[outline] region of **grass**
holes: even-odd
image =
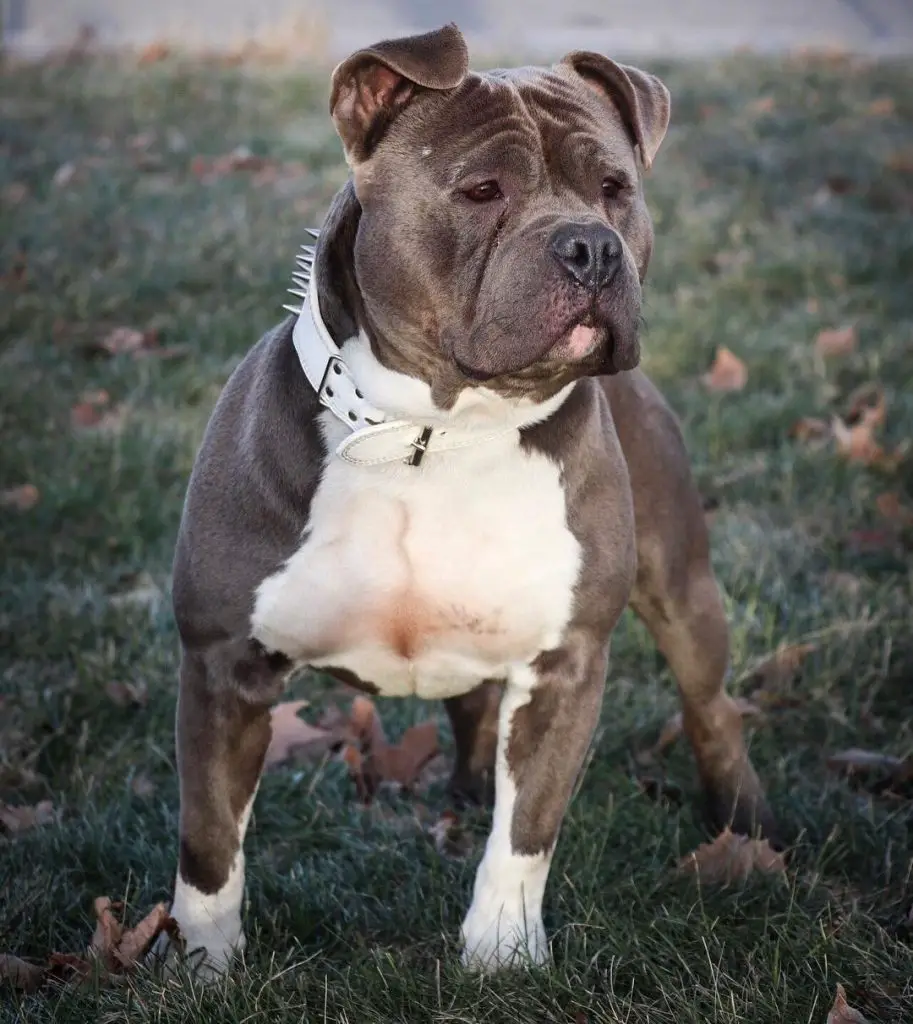
[[[647,185],[658,234],[646,308],[645,364],[682,417],[701,490],[720,504],[713,521],[714,558],[732,622],[734,692],[749,693],[751,663],[782,643],[814,639],[818,646],[753,731],[752,750],[779,816],[798,841],[788,876],[716,891],[675,876],[674,862],[706,837],[692,808],[693,765],[679,744],[664,770],[687,794],[682,808],[650,802],[633,777],[633,754],[677,707],[671,677],[637,622],[626,616],[616,636],[603,728],[559,844],[545,909],[556,956],[553,970],[480,979],[459,971],[454,940],[486,828],[482,813],[468,819],[476,849],[468,861],[441,858],[415,823],[410,800],[390,797],[368,813],[357,806],[342,764],[300,765],[265,778],[249,838],[248,955],[229,983],[206,990],[141,974],[123,988],[2,996],[0,1021],[52,1022],[471,1021],[823,1024],[838,981],[873,1021],[913,1020],[913,953],[905,918],[913,900],[913,809],[908,801],[871,796],[826,769],[827,752],[858,745],[902,756],[913,753],[913,625],[909,545],[887,543],[874,499],[889,490],[912,502],[913,470],[907,460],[893,476],[799,444],[788,435],[798,417],[836,412],[856,385],[878,380],[889,398],[886,445],[913,436],[913,65],[805,57],[770,62],[743,55],[717,63],[658,66],[674,94],[674,126]],[[172,546],[195,449],[217,393],[243,352],[277,319],[303,228],[317,223],[346,172],[325,112],[326,81],[290,73],[168,61],[141,68],[110,61],[2,69],[0,292],[0,489],[32,482],[41,494],[32,510],[0,509],[0,801],[54,801],[58,822],[0,841],[0,947],[34,959],[87,945],[95,895],[126,899],[131,918],[168,895],[176,858],[177,796],[172,743],[177,641],[167,604],[125,608],[110,598],[144,571],[167,593]],[[186,359],[89,358],[86,346],[119,324],[157,331],[162,344],[188,347]],[[215,157],[242,145],[274,161],[301,161],[306,169],[265,182],[244,171],[207,180],[193,171],[194,156]],[[699,379],[720,343],[738,353],[750,370],[743,393],[708,396]],[[85,391],[100,389],[125,413],[113,430],[74,430],[70,411]],[[817,331],[851,322],[859,333],[856,353],[824,364],[813,351]],[[382,704],[390,733],[442,710],[410,701]],[[120,708],[105,692],[112,681],[145,685],[147,706]],[[420,798],[432,816],[447,806],[438,783]],[[321,704],[327,688],[301,679],[293,689]],[[52,184],[58,169],[71,162],[71,181]]]

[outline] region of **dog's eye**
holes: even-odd
[[[602,183],[602,187],[603,195],[608,199],[616,199],[626,186],[625,182],[617,178],[611,177],[606,177]]]
[[[493,180],[487,180],[476,185],[464,192],[464,195],[473,202],[479,203],[483,203],[498,199],[503,196],[497,181]]]

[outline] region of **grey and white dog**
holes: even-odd
[[[654,238],[640,182],[667,132],[670,95],[657,78],[593,52],[572,52],[553,67],[470,73],[464,37],[453,24],[425,35],[380,43],[351,55],[332,74],[330,109],[352,171],[320,232],[300,311],[264,336],[239,364],[218,400],[193,470],[175,555],[174,602],[182,646],[177,742],[181,797],[179,864],[172,910],[187,949],[204,949],[207,972],[220,971],[242,945],[243,841],[270,736],[270,710],[292,669],[312,665],[374,694],[444,699],[456,739],[453,789],[472,800],[494,792],[493,823],[461,934],[464,963],[485,968],[549,958],[541,905],[559,828],[599,716],[613,628],[628,602],[645,622],[678,680],[687,732],[715,823],[774,834],[775,827],[744,745],[739,713],[724,689],[729,635],[710,561],[704,519],[676,419],[638,366],[641,290]]]

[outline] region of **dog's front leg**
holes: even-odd
[[[562,649],[546,652],[508,680],[500,709],[495,776],[495,805],[492,829],[475,880],[472,903],[461,929],[464,964],[489,970],[525,960],[540,964],[549,960],[548,944],[542,921],[542,904],[550,863],[563,817],[588,749],[599,715],[606,678],[608,647],[585,635],[574,635]]]
[[[234,951],[244,949],[241,912],[244,884],[244,838],[271,733],[269,708],[281,680],[274,659],[252,641],[229,642],[205,655],[183,655],[176,727],[177,755],[180,783],[180,827],[179,860],[171,914],[178,924],[183,947],[196,963],[198,976],[209,979],[225,970]]]

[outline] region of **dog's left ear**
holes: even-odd
[[[644,167],[649,169],[666,133],[670,115],[670,92],[657,77],[632,67],[621,65],[600,54],[586,51],[574,51],[564,57],[561,64],[569,67],[583,77],[589,86],[609,96],[619,110],[634,141],[638,146]]]
[[[464,38],[455,24],[451,23],[437,30],[420,35],[381,42],[356,52],[337,66],[332,77],[330,111],[350,164],[359,163],[368,157],[394,118],[421,89],[444,90],[454,88],[462,82],[468,70],[468,52]]]

